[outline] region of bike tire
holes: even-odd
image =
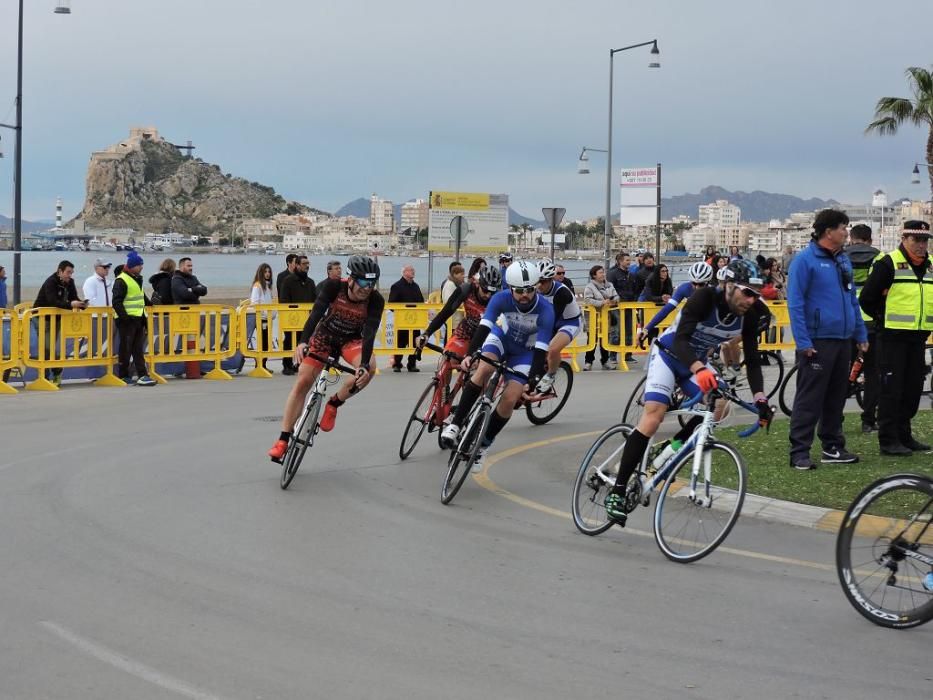
[[[796,375],[799,367],[795,364],[787,373],[782,383],[779,393],[779,405],[783,413],[787,416],[791,416],[796,392]]]
[[[919,554],[933,558],[933,479],[915,474],[895,474],[880,479],[866,486],[847,509],[837,536],[836,551],[836,567],[840,583],[849,602],[863,617],[880,626],[895,629],[909,629],[933,620],[933,591],[926,590],[920,581],[933,567],[919,567],[913,557]],[[910,549],[911,558],[902,554]]]
[[[741,454],[729,444],[714,440],[703,447],[704,455],[717,462],[711,464],[710,489],[711,506],[691,500],[689,496],[689,485],[692,473],[694,449],[681,456],[671,470],[660,491],[654,511],[654,533],[656,542],[664,555],[673,561],[681,563],[695,562],[713,552],[726,538],[734,526],[741,512],[747,486],[747,469]],[[704,483],[697,482],[697,495],[706,498]],[[697,479],[703,479],[702,468]],[[710,541],[700,541],[704,536]]]
[[[643,376],[634,388],[627,401],[621,418],[621,422],[636,427],[644,411],[644,388],[647,376]]]
[[[782,389],[785,378],[785,369],[782,357],[776,351],[762,351],[758,353],[762,358],[761,370],[763,381],[763,390],[769,400]],[[735,388],[736,393],[740,398],[749,403],[754,403],[754,395],[747,381],[747,362],[743,359],[739,376]],[[766,358],[768,364],[764,363]]]
[[[432,379],[423,391],[413,409],[405,428],[399,448],[399,456],[401,460],[405,460],[415,448],[429,423],[433,420],[433,416],[436,409],[438,383],[436,379]]]
[[[312,445],[318,426],[318,418],[322,398],[320,394],[315,394],[303,412],[298,424],[292,435],[287,452],[283,460],[283,466],[280,481],[280,488],[286,491],[294,478],[308,448]]]
[[[526,414],[530,422],[535,425],[544,425],[557,416],[569,398],[574,380],[573,371],[569,363],[562,361],[559,366],[554,383],[555,396],[541,401],[526,404]]]
[[[630,425],[618,424],[609,428],[594,441],[582,460],[573,489],[572,514],[575,525],[580,532],[589,536],[595,536],[609,529],[614,523],[606,514],[604,502],[611,487],[596,474],[596,470],[610,457],[617,462],[618,458],[615,454],[624,444],[633,429]],[[616,443],[621,439],[621,445]]]
[[[492,415],[493,407],[485,403],[479,403],[469,419],[463,436],[451,452],[448,462],[448,468],[441,491],[441,502],[447,506],[457,494],[469,474]]]

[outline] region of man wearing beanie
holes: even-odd
[[[860,296],[861,308],[876,321],[877,355],[881,376],[881,385],[878,409],[879,445],[881,454],[906,457],[915,452],[929,451],[931,447],[912,435],[911,421],[918,409],[925,375],[925,341],[933,329],[933,271],[929,254],[930,225],[926,221],[911,220],[904,222],[900,244],[897,249],[879,257],[874,264]]]
[[[128,254],[126,263],[114,282],[113,289],[113,307],[117,316],[116,325],[119,337],[119,362],[118,375],[129,384],[133,384],[130,363],[131,357],[138,377],[138,386],[151,386],[157,384],[148,374],[144,353],[147,324],[146,323],[145,306],[151,305],[151,300],[144,295],[142,274],[143,260],[138,253],[132,251]]]

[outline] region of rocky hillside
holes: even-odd
[[[739,191],[732,192],[718,186],[709,186],[704,188],[697,194],[686,194],[662,199],[662,218],[667,219],[680,215],[686,215],[696,219],[699,205],[713,203],[718,200],[725,200],[740,207],[742,221],[766,222],[772,219],[784,219],[797,212],[809,212],[838,205],[835,200],[824,200],[813,198],[805,200],[794,196],[760,191],[747,192]]]
[[[140,231],[176,230],[191,234],[208,234],[224,225],[222,221],[237,213],[250,217],[267,217],[277,213],[312,213],[317,211],[299,203],[288,202],[270,187],[222,173],[219,167],[195,158],[187,158],[177,147],[160,137],[155,129],[134,129],[128,139],[92,155],[87,175],[85,205],[78,217],[91,227],[130,227]]]

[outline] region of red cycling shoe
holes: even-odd
[[[278,439],[267,453],[271,460],[278,463],[281,463],[288,449],[288,442],[284,440]]]
[[[325,407],[324,412],[319,423],[321,431],[330,432],[334,427],[337,413],[337,407],[332,404],[333,403],[328,402]]]

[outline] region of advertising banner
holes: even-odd
[[[438,191],[431,191],[429,198],[429,224],[428,251],[452,254],[459,250],[460,254],[495,252],[508,249],[508,194],[469,193]]]

